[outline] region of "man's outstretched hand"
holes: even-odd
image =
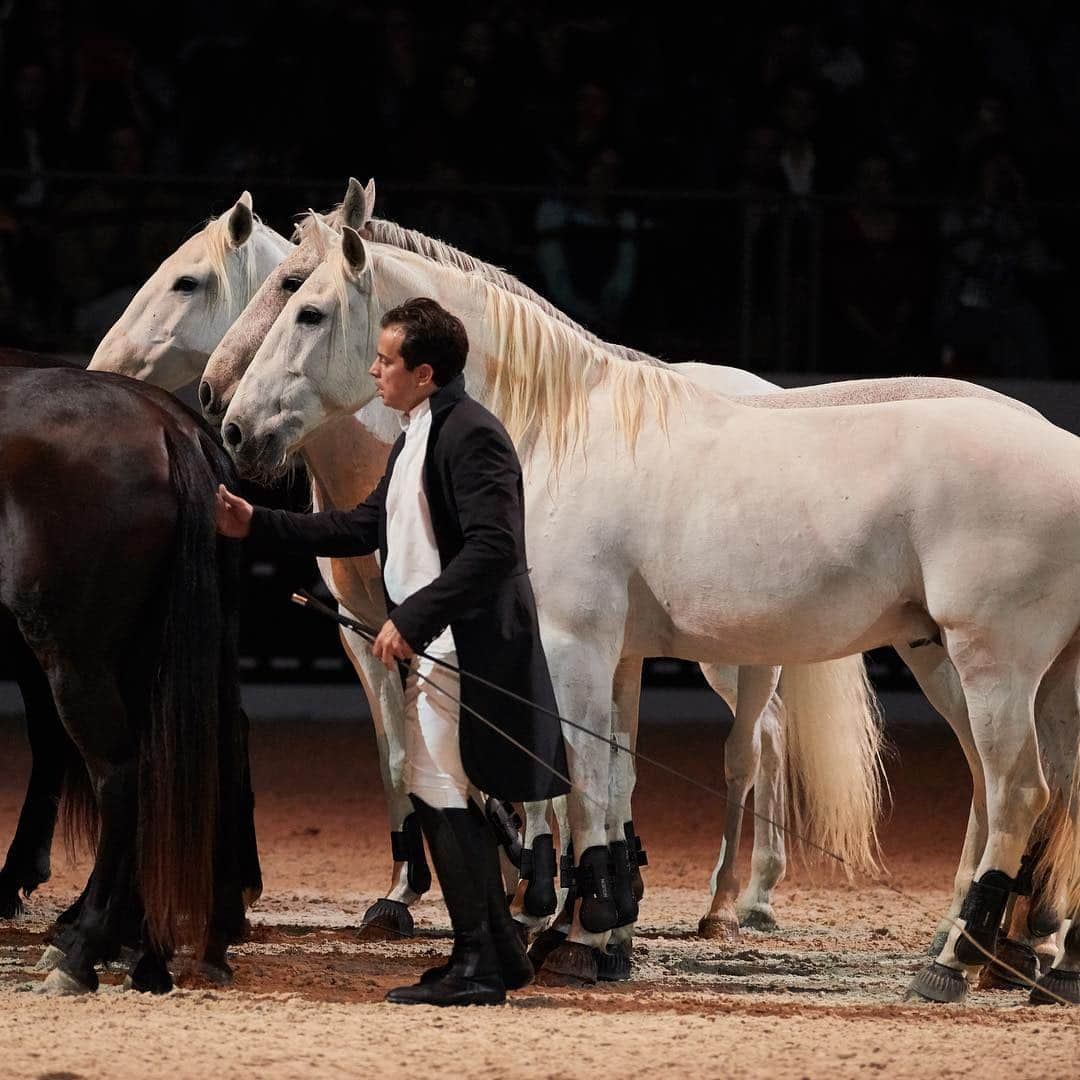
[[[218,533],[227,537],[241,539],[249,536],[254,507],[244,499],[232,493],[223,485],[219,484],[215,502],[215,522]]]
[[[410,660],[414,654],[412,649],[391,621],[386,620],[371,646],[373,655],[389,669],[394,670],[397,660]]]

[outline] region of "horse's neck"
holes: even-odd
[[[381,420],[370,425],[361,418],[361,414],[345,416],[322,427],[304,444],[302,454],[312,479],[315,509],[351,509],[369,495],[383,474],[393,439],[387,439],[388,431],[379,430],[388,426]],[[379,409],[395,423],[394,414],[376,401]]]
[[[256,225],[254,234],[249,241],[253,246],[253,254],[257,279],[260,285],[294,248],[290,241],[265,224],[260,222]]]

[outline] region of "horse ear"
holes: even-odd
[[[312,231],[309,235],[316,237],[324,252],[330,249],[338,238],[338,232],[328,223],[326,218],[313,209],[309,208],[308,213]]]
[[[374,188],[371,182],[366,189],[356,178],[350,178],[347,191],[341,207],[340,220],[343,226],[349,226],[357,230],[363,229],[370,219],[374,200]]]
[[[250,238],[253,230],[253,221],[252,198],[249,192],[244,191],[228,215],[228,230],[230,241],[234,247],[239,248]]]
[[[359,233],[349,226],[345,226],[342,233],[342,251],[352,274],[356,277],[362,275],[369,265],[369,258],[366,246]]]
[[[375,203],[376,193],[375,182],[373,178],[370,178],[365,188],[365,192],[367,209],[367,215],[369,221],[373,215]]]

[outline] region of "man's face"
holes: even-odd
[[[407,369],[399,348],[404,335],[404,329],[399,326],[389,326],[381,330],[378,341],[376,357],[369,371],[377,383],[377,393],[385,405],[393,409],[404,412],[410,411],[435,391],[432,367],[428,364],[422,363],[412,370]]]

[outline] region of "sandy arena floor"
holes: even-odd
[[[234,951],[235,984],[227,990],[190,987],[156,999],[120,991],[120,974],[107,974],[97,995],[76,999],[44,998],[26,991],[42,976],[32,973],[47,921],[77,893],[88,867],[69,862],[58,845],[52,881],[36,893],[20,923],[0,925],[0,1076],[54,1080],[164,1076],[175,1078],[434,1075],[560,1077],[574,1076],[903,1077],[952,1076],[1065,1078],[1080,1075],[1080,1010],[1027,1007],[1025,993],[973,992],[966,1007],[907,1006],[899,1001],[947,902],[966,817],[968,787],[951,791],[948,781],[965,774],[961,756],[947,733],[925,727],[893,729],[899,755],[889,763],[896,807],[883,837],[892,882],[911,897],[905,900],[883,886],[853,885],[796,867],[778,891],[779,934],[744,932],[740,941],[725,945],[696,938],[696,924],[708,904],[707,879],[716,853],[723,807],[644,769],[634,818],[651,854],[632,982],[586,990],[527,987],[501,1008],[459,1010],[403,1009],[381,1003],[386,989],[410,981],[449,949],[449,925],[439,899],[427,898],[415,908],[419,937],[399,944],[359,944],[354,935],[363,912],[384,886],[390,860],[371,728],[342,723],[256,724],[253,749],[265,894],[253,915],[254,938]],[[722,783],[719,730],[696,725],[645,726],[640,748],[711,783]],[[22,795],[28,758],[19,724],[0,722],[0,840],[8,841]]]

